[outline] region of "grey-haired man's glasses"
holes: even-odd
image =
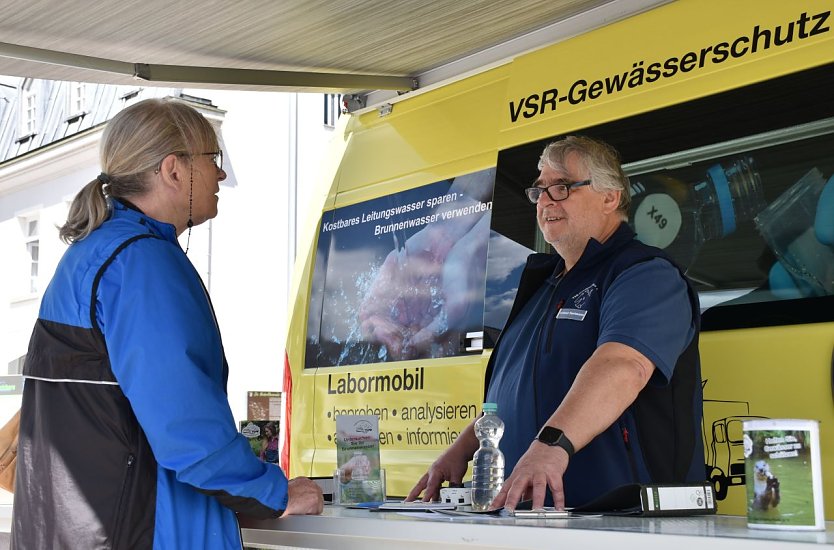
[[[526,196],[531,203],[536,205],[542,193],[546,193],[551,200],[556,201],[561,201],[567,199],[570,194],[570,190],[579,187],[591,184],[591,179],[587,179],[579,182],[567,182],[563,181],[544,187],[534,186],[524,190]]]

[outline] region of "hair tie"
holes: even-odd
[[[97,177],[96,179],[103,185],[107,185],[111,183],[111,179],[110,176],[103,172],[101,172]]]

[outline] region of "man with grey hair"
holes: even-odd
[[[531,499],[534,509],[546,503],[548,489],[556,508],[581,506],[624,484],[703,482],[705,474],[701,434],[702,396],[698,348],[699,300],[682,272],[661,250],[640,243],[626,222],[630,200],[628,179],[623,172],[617,152],[607,144],[585,137],[571,136],[547,145],[539,162],[540,176],[524,193],[536,207],[537,223],[546,241],[554,247],[557,254],[532,254],[528,259],[508,321],[490,357],[486,376],[487,402],[495,402],[506,427],[500,446],[505,454],[507,479],[491,506],[514,509],[521,499]],[[430,468],[407,496],[411,500],[423,492],[425,500],[436,498],[442,482],[460,483],[478,444],[472,422]]]

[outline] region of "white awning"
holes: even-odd
[[[143,82],[149,85],[348,93],[371,90],[408,90],[436,82],[629,16],[669,0],[384,0],[243,0],[239,1],[155,0],[6,0],[0,20],[0,75],[119,84]]]

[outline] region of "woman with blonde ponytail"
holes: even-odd
[[[219,184],[225,177],[217,135],[206,119],[181,100],[144,100],[119,112],[107,125],[101,143],[101,173],[73,199],[66,224],[60,228],[60,238],[70,244],[44,296],[25,362],[11,541],[11,548],[241,548],[237,513],[258,517],[322,512],[321,490],[306,477],[288,481],[278,466],[260,461],[236,428],[225,392],[228,369],[212,307],[200,278],[176,239],[181,233],[217,215]]]

